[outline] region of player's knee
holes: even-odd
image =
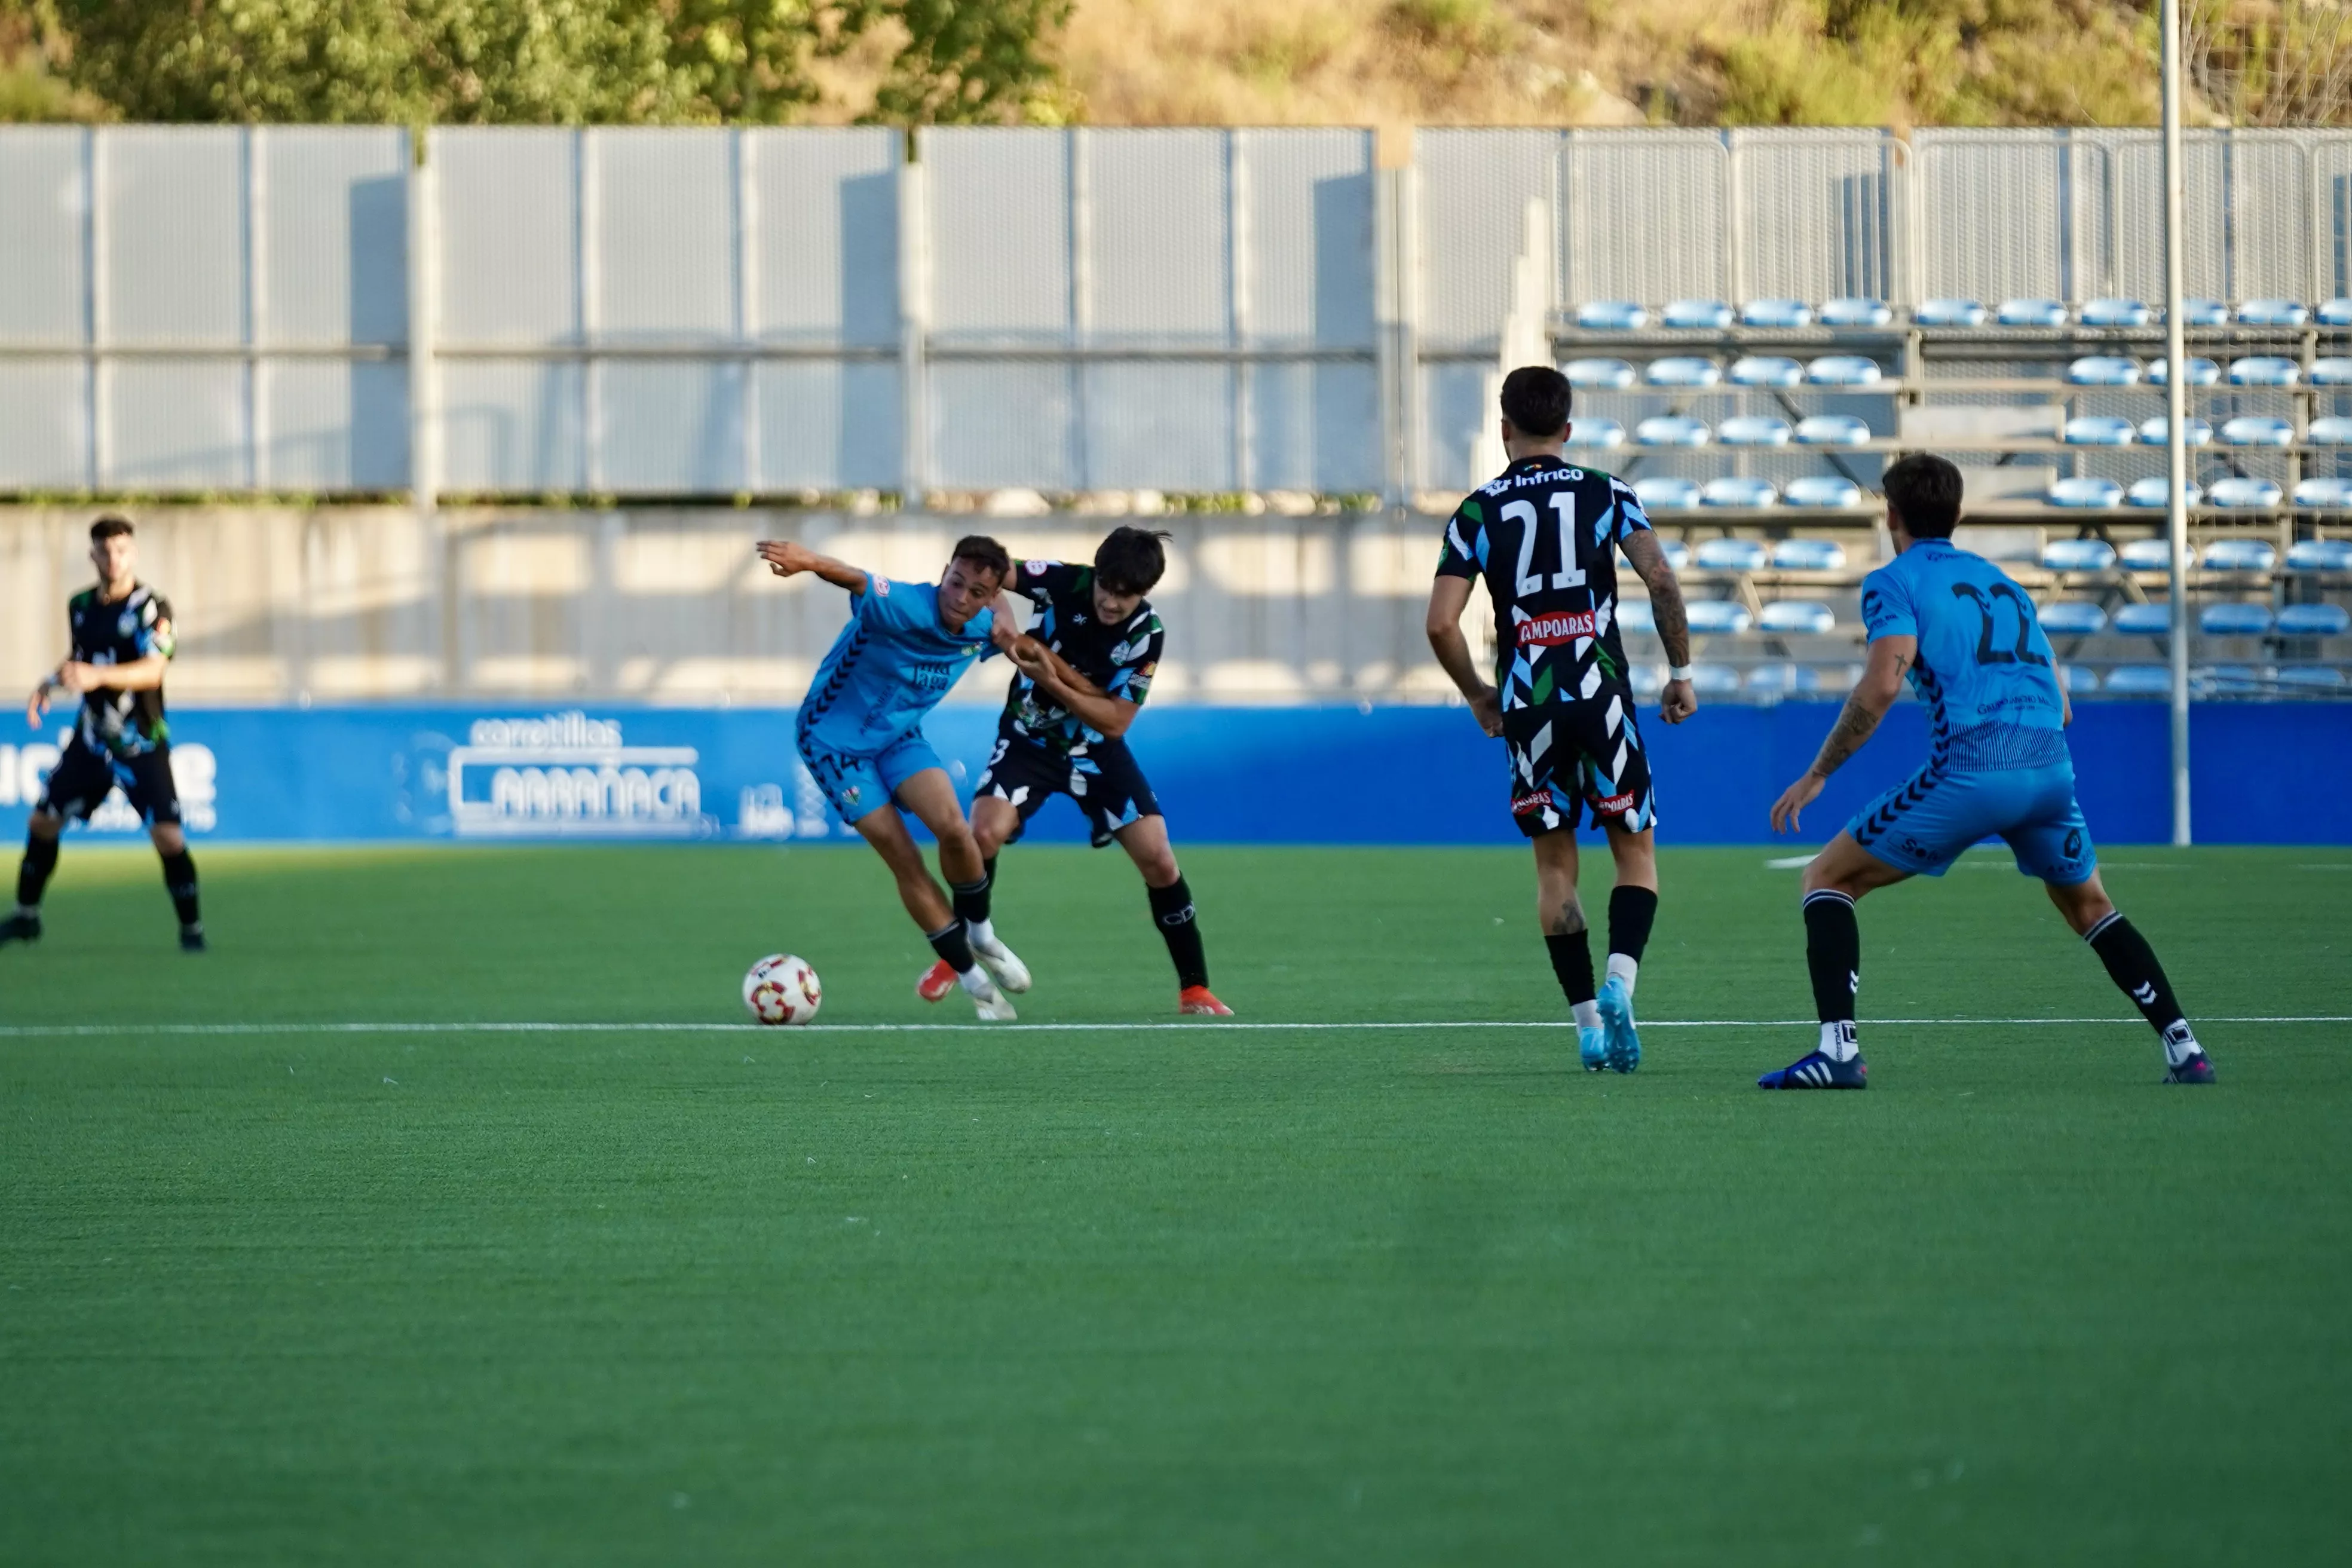
[[[1139,869],[1147,885],[1155,889],[1171,886],[1181,878],[1181,869],[1171,850],[1145,856],[1138,861]]]
[[[2046,884],[2050,897],[2076,934],[2083,934],[2115,911],[2115,906],[2095,880],[2069,886]]]
[[[37,810],[31,814],[28,822],[29,837],[44,841],[55,840],[60,837],[64,823],[62,815]]]
[[[160,855],[175,856],[184,852],[186,847],[184,831],[177,825],[163,824],[151,828],[151,841]]]

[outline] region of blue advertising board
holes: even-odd
[[[614,839],[799,840],[846,836],[793,753],[790,710],[604,706],[548,711],[509,705],[182,710],[173,712],[174,765],[191,832],[215,841]],[[1503,751],[1460,708],[1220,708],[1170,706],[1146,712],[1132,739],[1181,841],[1199,843],[1514,843]],[[2352,843],[2352,703],[2200,704],[2193,713],[2195,834],[2200,843]],[[1833,702],[1707,708],[1685,726],[1643,725],[1658,783],[1662,843],[1756,843],[1769,838],[1768,805],[1807,764],[1838,710]],[[2168,715],[2160,704],[2084,702],[2070,737],[2093,834],[2109,843],[2168,839]],[[1863,800],[1906,773],[1925,752],[1924,711],[1904,702],[1807,816],[1805,840],[1825,838]],[[18,837],[63,733],[0,742],[0,834]],[[967,796],[994,741],[993,709],[950,706],[934,713],[926,729]],[[1066,803],[1055,803],[1032,829],[1039,840],[1082,841],[1083,821]],[[89,825],[94,836],[135,836],[140,824],[118,794]]]

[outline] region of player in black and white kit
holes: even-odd
[[[1501,432],[1510,466],[1464,500],[1449,521],[1426,621],[1431,646],[1486,733],[1507,742],[1513,818],[1533,843],[1538,881],[1538,911],[1556,976],[1578,1021],[1580,1056],[1588,1070],[1633,1071],[1641,1058],[1631,999],[1657,905],[1654,790],[1616,619],[1616,554],[1621,549],[1645,584],[1670,667],[1660,717],[1676,724],[1695,712],[1686,618],[1678,585],[1632,488],[1611,475],[1562,459],[1571,399],[1567,379],[1549,365],[1513,370],[1501,389]],[[1597,990],[1577,886],[1579,808],[1606,831],[1618,875],[1611,903],[1607,982]],[[1497,654],[1493,685],[1477,669],[1460,625],[1474,579],[1484,578],[1493,602]]]
[[[999,850],[1018,840],[1031,817],[1056,795],[1067,796],[1087,818],[1096,848],[1117,841],[1127,852],[1145,881],[1150,908],[1178,973],[1180,1014],[1229,1016],[1231,1010],[1213,994],[1192,895],[1174,856],[1159,803],[1124,736],[1149,694],[1165,642],[1164,627],[1145,596],[1165,573],[1164,534],[1122,525],[1099,543],[1092,566],[1035,559],[1019,564],[1006,592],[1029,599],[1039,614],[1031,628],[1006,650],[1016,669],[988,767],[978,784],[970,820],[992,885]],[[935,1000],[953,980],[937,965],[919,982],[919,994]]]
[[[58,858],[60,835],[68,816],[86,820],[118,785],[148,826],[180,923],[180,945],[186,951],[202,952],[206,944],[200,919],[196,872],[187,849],[171,768],[163,689],[165,668],[176,647],[168,601],[137,580],[133,525],[120,517],[102,517],[90,527],[91,554],[100,584],[74,596],[68,605],[71,647],[68,658],[33,691],[25,710],[28,726],[38,729],[56,692],[80,698],[79,722],[33,810],[17,883],[16,910],[0,926],[0,945],[41,935],[40,901]]]

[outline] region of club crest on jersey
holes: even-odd
[[[1033,559],[1024,563],[1024,569],[1032,575],[1042,575],[1048,572],[1053,563],[1045,560]]]
[[[1535,646],[1556,646],[1580,637],[1598,637],[1596,611],[1556,612],[1535,616],[1517,624],[1517,643],[1521,647]]]

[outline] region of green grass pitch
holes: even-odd
[[[38,948],[0,951],[0,1563],[2291,1563],[2342,1562],[2352,1523],[2352,1024],[2206,1022],[2218,1089],[2161,1089],[2158,1047],[2034,888],[1988,856],[1864,903],[1866,1095],[1761,1095],[1751,1079],[1808,1048],[1811,1025],[1665,1028],[1659,1021],[1809,1018],[1794,876],[1757,849],[1668,851],[1663,910],[1640,989],[1648,1060],[1632,1079],[1581,1074],[1569,1030],[1458,1026],[1559,1017],[1523,852],[1194,849],[1186,857],[1221,994],[1249,1021],[1310,1030],[323,1032],[320,1022],[738,1023],[740,971],[769,950],[804,953],[827,983],[824,1024],[969,1022],[961,997],[927,1010],[910,989],[929,953],[857,847],[200,852],[215,952],[182,958],[152,858],[70,843]],[[2352,1014],[2352,852],[2114,850],[2108,878],[2201,1020]],[[1025,847],[1003,858],[998,926],[1038,973],[1024,1022],[1172,1023],[1173,984],[1131,868],[1113,855]],[[1587,906],[1605,907],[1605,858],[1586,867]],[[2058,1026],[1945,1019],[2100,1019]]]

